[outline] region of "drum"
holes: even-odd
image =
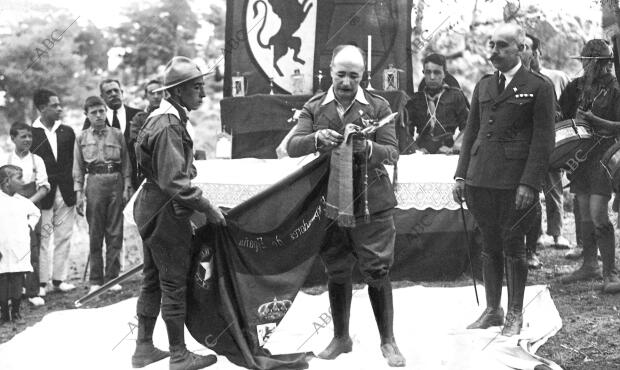
[[[571,170],[570,164],[577,160],[576,156],[583,155],[594,145],[594,139],[592,129],[585,121],[572,119],[561,121],[556,123],[555,128],[555,146],[549,158],[549,167],[552,169],[560,169]]]
[[[620,142],[611,146],[606,152],[601,159],[601,163],[605,169],[610,178],[612,183],[612,187],[615,192],[618,192],[620,188]]]

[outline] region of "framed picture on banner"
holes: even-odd
[[[238,75],[240,76],[233,76],[232,79],[232,96],[245,96],[246,94],[245,82],[245,78],[246,77]]]

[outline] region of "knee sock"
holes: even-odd
[[[184,338],[184,318],[180,317],[182,318],[164,319],[166,326],[169,340],[169,344],[171,351],[182,347],[185,345]]]
[[[140,315],[138,315],[138,338],[137,340],[138,344],[152,342],[153,333],[156,322],[156,318]]]

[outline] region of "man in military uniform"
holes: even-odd
[[[411,117],[411,125],[410,132],[417,132],[418,136],[416,142],[417,148],[423,152],[433,154],[439,153],[446,154],[458,153],[458,148],[454,147],[455,142],[453,137],[457,128],[462,132],[465,126],[469,111],[466,98],[461,90],[457,87],[451,87],[444,80],[446,73],[446,60],[444,56],[439,54],[431,54],[423,59],[423,67],[425,87],[413,95],[411,104],[408,105],[409,116]]]
[[[185,57],[175,57],[166,65],[163,90],[167,90],[169,98],[161,102],[160,107],[151,113],[139,135],[136,142],[137,161],[147,180],[137,198],[134,208],[134,217],[143,241],[144,259],[143,282],[137,306],[138,320],[138,334],[136,350],[132,358],[132,366],[143,367],[164,358],[169,354],[154,347],[152,340],[153,331],[161,303],[162,317],[166,325],[170,347],[170,369],[200,369],[211,365],[217,361],[217,357],[196,355],[185,348],[184,329],[186,310],[186,290],[190,264],[190,255],[192,228],[189,216],[195,211],[206,213],[208,221],[225,225],[225,220],[220,210],[203,197],[201,190],[189,182],[196,172],[193,163],[193,143],[186,128],[188,121],[188,111],[197,109],[205,96],[203,74],[195,63]]]
[[[365,138],[357,137],[352,144],[353,157],[352,171],[344,176],[353,176],[353,215],[355,227],[346,228],[333,224],[329,226],[330,244],[320,253],[326,266],[331,311],[334,322],[334,337],[329,346],[317,356],[324,359],[334,359],[341,354],[352,351],[352,341],[349,335],[349,321],[352,290],[351,273],[354,262],[353,255],[357,257],[361,272],[368,285],[368,291],[381,338],[381,351],[390,366],[405,366],[405,359],[399,350],[394,339],[392,289],[388,272],[393,262],[395,231],[392,210],[397,203],[392,186],[383,164],[394,164],[398,159],[398,144],[395,134],[394,122],[390,122]],[[304,105],[295,131],[289,141],[287,151],[292,158],[316,152],[331,152],[333,158],[334,149],[341,150],[345,126],[351,123],[363,127],[364,123],[387,117],[391,112],[387,101],[358,87],[365,69],[363,53],[359,48],[349,45],[342,45],[335,48],[332,56],[331,73],[333,84],[327,91],[312,98]],[[367,187],[365,187],[362,170],[367,162]],[[331,175],[337,165],[332,157]],[[329,203],[330,195],[328,190],[328,211],[333,205]],[[365,214],[370,216],[370,222],[365,222]],[[351,204],[346,204],[339,208],[339,212]],[[330,189],[332,183],[330,174]]]
[[[513,24],[503,24],[497,28],[489,44],[492,52],[490,59],[497,71],[482,78],[475,88],[456,173],[453,193],[455,201],[460,203],[465,199],[470,210],[481,228],[483,239],[483,274],[487,306],[481,317],[467,328],[472,329],[483,329],[504,324],[501,334],[508,336],[519,334],[523,323],[522,312],[525,286],[528,269],[523,235],[532,227],[536,207],[540,207],[538,195],[548,168],[548,158],[554,146],[554,97],[553,88],[542,76],[523,67],[518,53],[524,49],[525,34],[520,26]],[[508,312],[504,323],[504,312],[500,304],[504,265],[506,270],[508,298]]]

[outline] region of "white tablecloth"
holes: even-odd
[[[191,182],[202,189],[205,197],[218,206],[232,208],[267,188],[316,158],[315,154],[300,158],[262,159],[249,158],[243,159],[222,159],[202,160],[194,162],[197,169],[197,177]],[[398,174],[396,196],[398,203],[398,208],[423,210],[430,208],[437,210],[446,209],[455,210],[459,208],[458,204],[453,201],[452,196],[453,177],[459,156],[413,154],[400,156],[398,164]],[[124,215],[127,222],[133,223],[133,203],[138,192],[137,191],[125,208]],[[388,173],[392,179],[393,170],[391,166],[387,166]]]
[[[260,159],[253,158],[230,160],[207,160],[195,162],[199,175],[192,182],[201,188],[210,201],[220,206],[233,207],[270,186],[312,160],[315,156],[309,156],[302,158]],[[457,156],[412,154],[400,157],[398,164],[398,184],[396,194],[399,208],[406,209],[458,209],[458,205],[452,199],[451,191],[454,182],[453,178],[458,158]],[[392,169],[390,165],[387,172],[392,176]]]

